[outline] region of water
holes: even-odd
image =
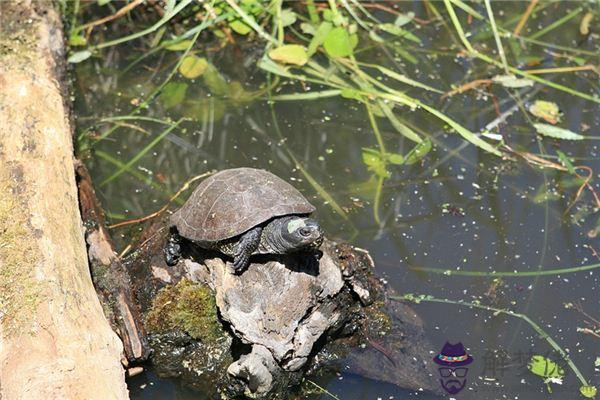
[[[439,298],[473,301],[526,314],[564,348],[590,383],[600,386],[598,369],[593,364],[600,351],[598,338],[577,331],[589,319],[563,305],[571,302],[598,319],[598,272],[591,271],[550,276],[501,278],[454,276],[418,271],[415,267],[476,271],[536,271],[597,263],[600,246],[592,231],[599,222],[589,191],[584,190],[577,204],[570,206],[579,186],[568,173],[534,167],[515,156],[516,161],[503,160],[474,148],[425,111],[404,109],[396,114],[434,142],[434,148],[422,162],[409,166],[388,166],[392,176],[384,181],[379,210],[374,210],[376,180],[362,161],[361,148],[378,148],[365,109],[359,102],[334,97],[320,100],[278,102],[272,105],[263,97],[242,103],[229,100],[226,92],[240,94],[237,86],[212,94],[202,79],[188,80],[177,74],[172,82],[188,85],[184,100],[160,97],[139,115],[162,119],[188,118],[119,176],[107,181],[119,168],[115,162],[127,163],[167,127],[158,123],[130,120],[104,140],[95,142],[87,160],[100,197],[113,223],[146,215],[160,208],[187,179],[209,170],[247,166],[267,169],[296,185],[318,208],[316,214],[329,236],[369,250],[375,261],[378,275],[399,293],[429,294]],[[449,304],[423,303],[414,307],[424,320],[433,356],[445,342],[462,342],[474,358],[461,399],[576,399],[580,383],[569,368],[563,386],[554,385],[551,395],[539,378],[526,371],[525,362],[533,353],[560,359],[528,324],[516,318]],[[79,65],[76,72],[78,131],[93,125],[92,137],[102,134],[112,125],[97,123],[100,118],[126,115],[164,79],[182,52],[159,52],[123,74],[124,68],[141,54],[138,41],[106,50],[102,57]],[[586,135],[597,135],[600,116],[598,104],[542,86],[508,91],[495,84],[488,93],[486,87],[447,99],[412,88],[407,93],[439,109],[475,132],[515,105],[518,94],[525,106],[539,98],[557,103],[563,113],[561,126]],[[472,63],[457,56],[457,49],[444,27],[434,22],[417,31],[425,45],[410,47],[418,63],[414,65],[398,56],[393,62],[377,47],[364,51],[360,59],[385,65],[444,91],[455,85],[502,72],[481,62]],[[597,182],[600,165],[598,140],[563,142],[537,138],[532,129],[534,117],[517,109],[498,130],[513,149],[555,156],[557,148],[592,169]],[[230,46],[215,53],[213,43],[196,49],[196,55],[208,58],[223,77],[250,92],[260,90],[265,78],[252,62],[261,52],[250,45]],[[435,398],[345,374],[319,382],[341,399]],[[132,399],[194,399],[203,397],[180,386],[178,382],[161,380],[150,372],[131,380]],[[540,68],[573,64],[556,54],[571,54],[594,61],[592,56],[527,45],[525,49],[511,48],[508,60],[516,66],[515,51],[521,51],[520,61],[541,60]],[[597,75],[588,71],[543,76],[553,81],[586,93],[597,92]],[[579,40],[578,17],[540,39],[569,47]],[[383,118],[377,118],[388,151],[406,154],[412,146]],[[535,31],[574,9],[577,4],[565,2],[547,7],[528,24]],[[516,3],[494,4],[500,22],[514,19]],[[347,214],[341,217],[309,181],[308,173]],[[135,228],[113,231],[122,250],[131,240]],[[412,10],[427,20],[421,2],[403,4],[403,12]],[[579,45],[582,51],[597,51],[597,37]],[[280,92],[300,91],[299,85],[283,85]],[[471,27],[474,39],[483,28],[476,20]],[[493,40],[477,41],[488,46],[487,55],[494,47]],[[306,170],[298,170],[293,158]]]

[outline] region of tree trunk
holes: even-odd
[[[0,6],[0,398],[5,400],[24,399],[124,399],[128,397],[121,363],[122,345],[105,318],[91,282],[75,184],[72,137],[64,87],[64,48],[60,20],[51,2],[1,1]]]

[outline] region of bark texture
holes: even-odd
[[[64,48],[61,24],[52,2],[2,1],[0,5],[0,399],[124,399],[128,397],[121,363],[122,345],[105,318],[91,281],[77,197],[73,160],[73,150],[68,108],[65,104],[64,75]]]

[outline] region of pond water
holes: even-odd
[[[540,271],[599,263],[599,213],[587,188],[572,206],[581,182],[566,171],[542,169],[515,157],[514,161],[500,159],[467,143],[452,130],[424,110],[395,109],[397,117],[433,143],[433,150],[413,165],[388,165],[389,177],[380,179],[364,164],[363,149],[379,147],[364,106],[358,101],[336,97],[308,100],[269,102],[265,91],[266,77],[255,65],[263,47],[241,42],[218,50],[215,42],[201,36],[202,46],[195,46],[194,53],[209,60],[213,79],[188,79],[176,73],[158,98],[136,115],[162,120],[181,121],[174,129],[160,122],[126,119],[108,122],[102,118],[127,115],[167,78],[183,51],[159,51],[131,67],[131,63],[146,51],[146,42],[135,41],[103,50],[101,58],[92,58],[76,66],[76,111],[81,149],[111,223],[147,215],[161,207],[188,179],[210,170],[244,166],[264,168],[295,184],[318,208],[316,215],[330,238],[368,249],[375,261],[377,274],[399,293],[423,294],[454,300],[473,301],[526,314],[549,334],[570,356],[590,384],[600,386],[599,371],[593,364],[600,355],[600,339],[577,330],[599,316],[599,271],[515,277],[463,276],[436,273],[425,269],[472,271]],[[533,353],[557,360],[561,358],[523,319],[450,304],[424,302],[413,306],[424,320],[432,357],[447,342],[462,342],[474,359],[461,399],[577,399],[580,383],[568,366],[563,385],[552,384],[552,395],[540,378],[527,371],[526,362]],[[599,192],[600,148],[598,140],[562,141],[536,136],[532,124],[539,121],[525,110],[535,99],[556,102],[562,113],[560,126],[588,136],[599,134],[600,110],[597,103],[538,84],[518,89],[485,86],[448,98],[407,86],[408,94],[438,109],[475,133],[508,111],[506,120],[495,129],[512,148],[557,162],[557,149],[593,171],[592,187]],[[357,53],[359,60],[381,64],[445,92],[463,83],[503,73],[501,69],[459,56],[458,42],[442,23],[434,22],[415,30],[423,44],[403,43],[412,61],[375,44]],[[578,28],[585,11],[540,38],[545,42],[570,47],[572,51],[524,43],[505,43],[510,63],[523,69],[598,63],[598,36],[582,40]],[[319,380],[319,384],[341,399],[436,398],[342,373]],[[181,387],[177,381],[160,380],[150,371],[130,381],[132,399],[201,399],[202,395]],[[545,74],[544,78],[587,94],[598,93],[598,75],[592,71]],[[579,7],[579,3],[547,4],[532,16],[523,34],[529,35]],[[384,118],[376,117],[387,151],[406,155],[413,145]],[[494,2],[499,24],[512,31],[527,3]],[[475,21],[468,28],[478,47],[493,56],[495,44],[485,24]],[[426,21],[429,17],[421,2],[402,2],[400,8]],[[113,230],[121,250],[131,241],[135,228]],[[299,92],[308,88],[283,82],[273,91],[277,94]],[[95,141],[117,123],[119,127],[102,140]],[[591,316],[564,306],[572,303]],[[310,398],[332,398],[325,393]],[[475,7],[485,15],[484,4]]]

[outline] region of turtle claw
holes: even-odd
[[[179,243],[178,239],[173,236],[172,235],[169,239],[168,243],[164,250],[165,257],[165,261],[168,266],[175,266],[178,262],[181,257],[181,246]]]
[[[249,256],[245,254],[239,254],[241,255],[235,257],[234,259],[233,266],[233,272],[237,274],[244,270],[248,265],[249,263]]]

